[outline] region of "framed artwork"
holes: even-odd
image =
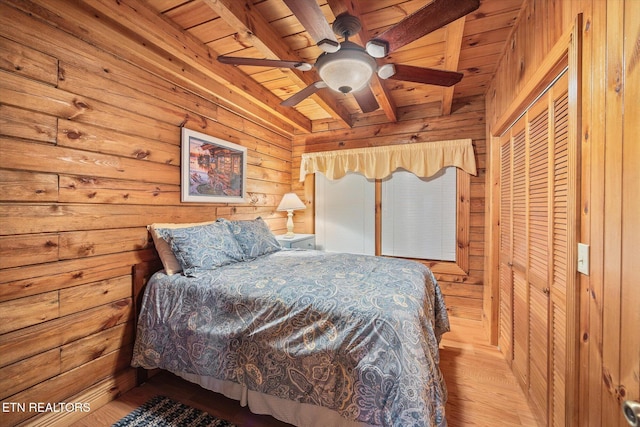
[[[245,147],[188,129],[182,127],[181,140],[181,202],[216,203],[237,203],[245,201],[246,187],[246,171],[247,151]]]

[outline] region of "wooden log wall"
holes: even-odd
[[[577,85],[581,95],[579,122],[580,129],[579,216],[576,220],[578,240],[590,246],[589,275],[578,274],[579,313],[568,313],[570,321],[576,323],[578,332],[566,339],[577,343],[578,357],[568,365],[567,381],[576,389],[567,402],[567,413],[572,426],[626,426],[620,407],[623,400],[640,400],[640,287],[640,267],[637,261],[637,243],[640,238],[640,204],[638,200],[640,145],[637,140],[640,129],[638,102],[640,95],[640,17],[637,0],[578,0],[569,2],[525,0],[520,16],[487,94],[487,123],[489,132],[527,84],[557,41],[572,28],[581,14],[580,32],[582,47],[578,59],[581,81],[568,83]],[[499,176],[498,147],[492,144],[487,149],[487,172],[490,185],[487,195],[487,280],[484,315],[488,329],[495,334],[497,274]]]
[[[315,123],[311,136],[301,135],[294,138],[293,157],[293,188],[308,204],[310,208],[296,213],[294,217],[296,230],[303,230],[309,233],[313,232],[313,203],[314,191],[312,175],[308,175],[304,183],[300,183],[296,174],[299,169],[302,153],[423,142],[432,142],[441,140],[471,138],[473,143],[478,171],[477,176],[471,176],[470,184],[470,199],[466,201],[470,204],[469,217],[464,219],[465,226],[469,226],[469,240],[457,242],[468,248],[469,258],[469,273],[435,273],[442,288],[450,315],[479,320],[481,316],[483,288],[484,259],[485,137],[484,96],[477,96],[455,102],[450,116],[442,116],[440,103],[424,106],[401,109],[398,115],[399,121],[393,124],[382,123],[383,118],[378,115],[369,115],[361,120],[356,120],[353,129],[346,130],[333,126],[333,122]]]
[[[46,425],[64,424],[85,414],[80,409],[68,413],[38,412],[27,405],[36,402],[88,403],[93,410],[135,385],[135,373],[129,366],[134,332],[132,301],[132,265],[157,258],[145,225],[154,222],[189,222],[210,220],[219,217],[251,219],[262,215],[276,233],[286,229],[286,217],[274,208],[291,185],[291,136],[251,122],[216,102],[215,97],[183,81],[172,80],[162,69],[173,65],[169,56],[154,67],[147,61],[144,67],[122,58],[115,45],[87,36],[79,25],[47,10],[47,3],[0,2],[0,398],[4,409],[0,416],[1,425],[14,425],[36,416]],[[245,146],[248,150],[248,202],[241,205],[180,203],[180,132],[182,126]],[[100,21],[91,27],[106,40],[123,35]],[[65,2],[69,15],[90,17],[73,3]],[[139,57],[154,54],[139,44]]]

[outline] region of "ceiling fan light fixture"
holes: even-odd
[[[389,46],[387,42],[383,40],[373,39],[366,43],[366,47],[365,48],[367,53],[371,56],[375,58],[382,58],[388,55],[389,50]]]
[[[300,71],[308,71],[312,69],[313,68],[312,64],[302,62],[295,64],[294,68]]]
[[[325,52],[329,53],[333,53],[337,52],[340,48],[340,44],[336,41],[328,39],[324,39],[317,43],[317,46]]]
[[[377,73],[379,77],[380,78],[384,80],[389,78],[396,74],[396,69],[394,65],[394,64],[389,63],[383,65],[379,67]]]
[[[374,59],[365,52],[363,48],[351,42],[343,42],[340,51],[329,55],[324,54],[319,57],[316,64],[319,74],[322,79],[331,89],[344,93],[354,92],[362,89],[367,86],[371,77],[377,68],[377,64]]]

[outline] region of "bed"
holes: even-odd
[[[144,290],[138,321],[132,366],[148,369],[164,369],[204,387],[240,401],[255,413],[266,414],[300,427],[424,426],[446,426],[444,411],[447,395],[446,387],[439,368],[439,340],[449,325],[442,294],[431,271],[422,264],[408,260],[295,249],[281,249],[262,220],[251,221],[223,221],[174,229],[157,227],[153,230],[168,243],[182,268],[181,273],[167,274],[171,270],[163,260],[164,268],[151,276]],[[225,252],[226,261],[212,260],[211,251]],[[239,251],[232,247],[232,239],[238,243]],[[225,235],[224,227],[230,230],[231,237]]]

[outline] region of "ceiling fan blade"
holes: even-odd
[[[262,66],[271,67],[297,69],[301,71],[308,71],[313,67],[312,64],[296,61],[275,60],[269,59],[248,58],[225,56],[218,56],[218,61],[225,64],[236,65]]]
[[[318,46],[323,50],[327,52],[336,52],[341,47],[332,29],[328,23],[316,0],[283,0],[311,36]]]
[[[281,105],[291,107],[296,105],[303,100],[317,92],[320,89],[328,87],[323,81],[317,81],[308,86],[285,100],[281,102]]]
[[[441,86],[451,86],[459,82],[462,78],[464,74],[456,72],[436,69],[397,64],[393,64],[395,69],[395,73],[387,78],[398,80]]]
[[[366,86],[365,88],[353,93],[354,96],[363,113],[366,113],[374,111],[378,109],[379,105],[370,87]]]
[[[427,34],[440,28],[479,8],[480,0],[435,0],[418,10],[392,27],[377,36],[367,43],[367,51],[371,55],[378,58],[383,57],[392,52]]]

